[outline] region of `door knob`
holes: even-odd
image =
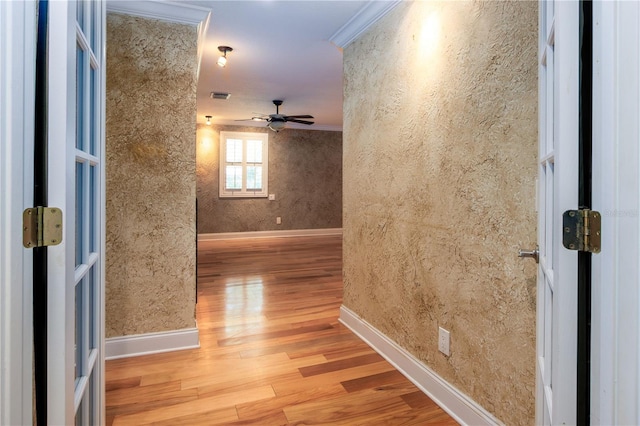
[[[518,257],[525,258],[531,258],[535,259],[536,263],[539,263],[539,249],[537,245],[536,248],[532,250],[524,250],[520,249],[518,252]]]

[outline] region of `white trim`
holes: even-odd
[[[502,425],[502,423],[477,403],[443,379],[408,352],[345,306],[341,306],[339,321],[375,350],[458,422],[464,425]]]
[[[197,53],[197,62],[196,81],[199,81],[199,75],[203,57],[205,53],[206,36],[208,32],[211,19],[211,13],[209,12],[204,20],[198,24],[198,30]]]
[[[197,328],[188,328],[185,329],[143,334],[109,338],[105,339],[105,358],[108,360],[167,352],[190,349],[196,349],[200,347],[199,340],[199,332]]]
[[[99,213],[100,221],[100,268],[99,272],[100,276],[100,299],[99,318],[100,324],[99,367],[99,382],[97,385],[100,390],[100,424],[106,424],[106,398],[105,385],[106,381],[105,362],[105,326],[106,310],[105,306],[106,296],[106,264],[105,260],[106,248],[106,156],[106,56],[107,49],[106,46],[106,22],[107,16],[106,1],[100,3],[100,20],[102,28],[102,37],[100,49],[100,62],[101,66],[100,77],[101,81],[100,94],[100,138],[101,142],[100,157],[101,161],[100,172],[100,209]]]
[[[107,5],[106,8],[107,12],[118,13],[152,19],[156,19],[164,21],[189,25],[195,25],[198,27],[197,56],[197,64],[196,77],[199,78],[200,68],[205,51],[205,42],[211,19],[211,10],[210,8],[175,2],[176,1],[152,0],[133,1],[123,0],[106,0]]]
[[[198,234],[198,241],[228,240],[233,239],[263,238],[276,237],[294,237],[319,236],[342,235],[342,228],[323,228],[321,229],[311,229],[289,230],[258,231],[246,232],[211,233],[202,234]]]
[[[640,145],[640,41],[639,37],[640,9],[638,2],[616,2],[594,2],[593,195],[593,209],[602,212],[602,252],[592,257],[592,359],[591,418],[592,424],[640,424],[638,401],[640,397],[640,290],[639,246],[640,236]]]
[[[268,133],[262,132],[242,132],[220,131],[219,156],[219,198],[268,198],[268,173],[269,163],[268,159],[269,149],[269,137]],[[228,166],[241,168],[241,189],[226,189],[226,171]],[[248,177],[248,168],[252,165],[259,165],[262,170],[261,176],[262,188],[258,189],[247,189]],[[227,162],[227,144],[229,140],[237,141],[241,141],[241,161],[231,162]],[[261,143],[262,158],[260,162],[252,163],[248,163],[248,145],[250,141],[254,143],[258,139]]]
[[[364,6],[345,24],[330,37],[329,41],[341,48],[345,48],[356,39],[370,27],[400,3],[400,0],[386,0],[384,1],[373,1],[369,2]]]
[[[191,25],[198,25],[203,21],[207,20],[211,9],[172,1],[150,0],[133,1],[119,0],[107,0],[107,12],[121,13],[129,15]]]
[[[22,211],[33,204],[33,148],[34,132],[36,4],[32,1],[18,2],[0,1],[0,95],[0,236],[0,338],[0,425],[32,424],[32,359],[33,337],[32,314],[32,251],[22,248]]]

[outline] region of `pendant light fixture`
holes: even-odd
[[[226,46],[218,46],[218,50],[223,54],[218,58],[217,65],[224,68],[227,62],[227,58],[226,57],[227,53],[233,51],[232,47]]]

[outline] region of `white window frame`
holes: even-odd
[[[236,132],[220,131],[219,179],[219,198],[268,198],[268,133]],[[243,141],[242,156],[242,189],[226,189],[226,166],[230,164],[240,164],[238,163],[227,163],[226,158],[226,148],[228,139],[239,139]],[[263,188],[260,190],[248,190],[246,187],[247,168],[248,164],[246,156],[246,146],[247,140],[258,140],[262,141],[262,178]]]

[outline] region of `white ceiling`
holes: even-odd
[[[342,49],[338,46],[345,46],[396,5],[400,0],[252,0],[219,1],[215,0],[142,0],[130,1],[108,0],[107,7],[111,11],[186,23],[199,22],[209,14],[208,25],[202,25],[204,42],[199,46],[202,56],[197,92],[197,123],[205,123],[205,115],[211,115],[213,123],[255,126],[265,126],[265,122],[237,121],[258,115],[275,113],[274,99],[284,100],[279,112],[286,115],[308,114],[315,117],[313,126],[290,123],[286,127],[322,130],[342,130],[342,101],[343,87]],[[232,47],[226,67],[222,69],[216,65],[221,44]],[[211,99],[210,92],[231,93],[229,100]]]
[[[233,120],[250,119],[254,115],[275,113],[274,99],[284,100],[279,112],[288,115],[310,114],[316,118],[313,126],[287,124],[291,127],[342,130],[342,51],[328,40],[368,2],[364,1],[264,1],[189,1],[212,9],[201,66],[197,92],[198,122],[204,122],[204,115],[211,115],[214,123],[266,126],[264,122],[238,122]],[[234,50],[227,55],[228,63],[223,69],[216,65],[220,53],[217,48],[220,44],[230,46]],[[214,100],[209,97],[211,91],[231,93],[229,100]]]

